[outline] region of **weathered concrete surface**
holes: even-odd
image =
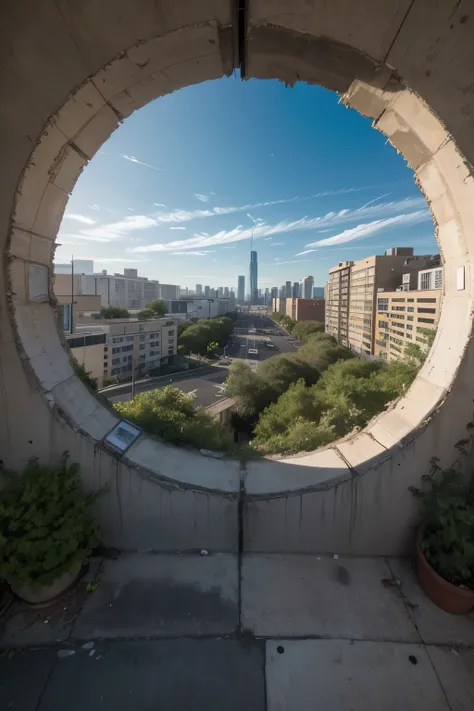
[[[125,117],[160,95],[230,72],[237,63],[233,6],[229,0],[157,2],[150,0],[98,4],[92,0],[74,5],[63,0],[19,1],[1,10],[0,49],[3,88],[0,115],[0,238],[5,257],[0,286],[0,455],[7,465],[20,468],[31,454],[54,463],[66,448],[80,465],[87,488],[110,485],[98,508],[106,542],[127,549],[183,550],[202,547],[225,551],[237,551],[239,466],[167,450],[154,441],[138,442],[129,458],[119,462],[99,445],[117,418],[78,383],[56,328],[56,316],[46,297],[43,303],[33,300],[28,277],[30,262],[50,270],[56,233],[70,193],[82,168]],[[253,0],[249,5],[246,63],[248,76],[275,76],[283,80],[318,82],[346,93],[345,102],[369,116],[416,170],[416,180],[431,203],[445,265],[445,296],[435,346],[422,371],[422,377],[393,409],[377,418],[367,429],[372,442],[364,462],[360,448],[350,446],[283,464],[249,467],[244,526],[244,543],[246,550],[321,551],[398,554],[409,550],[417,509],[406,489],[427,471],[433,454],[449,465],[455,456],[454,443],[465,436],[465,426],[472,418],[474,347],[470,342],[473,305],[474,204],[472,116],[474,112],[472,21],[472,0],[449,0],[434,5],[428,0],[364,0],[358,3],[293,0]],[[306,489],[296,494],[292,475],[306,467],[310,470],[296,476]],[[459,266],[465,270],[465,289],[457,289],[456,276]],[[327,466],[327,459],[342,454],[342,467]]]
[[[438,645],[424,645],[411,613],[415,604],[421,612],[431,604],[400,564],[401,587],[391,577],[398,561],[360,558],[318,559],[312,556],[252,556],[243,563],[241,630],[231,628],[238,623],[237,556],[134,555],[108,561],[99,578],[99,588],[89,595],[75,629],[68,628],[69,639],[46,637],[39,626],[57,628],[50,607],[35,612],[36,622],[20,644],[27,643],[34,649],[16,649],[7,624],[0,633],[0,643],[10,648],[0,653],[0,708],[18,711],[79,711],[109,708],[119,711],[229,709],[237,711],[312,711],[316,709],[366,711],[369,703],[381,711],[472,711],[474,696],[474,637],[453,635],[452,630],[469,629],[470,618],[455,619],[451,628],[444,613],[433,605],[429,613],[429,627],[437,632]],[[267,636],[265,656],[264,641],[254,638],[252,631]],[[422,615],[419,619],[426,628],[428,618]],[[454,645],[452,640],[461,640],[464,646]],[[149,639],[166,635],[167,639]]]
[[[413,563],[404,559],[396,559],[390,558],[388,563],[394,577],[400,580],[401,584],[400,591],[407,606],[408,612],[416,627],[423,642],[427,644],[458,645],[474,646],[474,613],[468,616],[457,616],[446,613],[429,600],[419,585]]]
[[[17,651],[11,654],[5,653],[0,656],[0,708],[5,709],[12,709],[16,711],[36,711],[40,697],[45,687],[50,673],[56,661],[56,655],[55,650],[41,649],[26,651]]]
[[[237,561],[235,556],[220,554],[202,557],[198,554],[186,555],[134,554],[121,556],[117,561],[106,561],[98,589],[88,597],[72,633],[72,638],[91,639],[99,638],[219,635],[232,634],[236,629],[239,622]]]
[[[388,565],[382,558],[340,558],[336,560],[325,556],[299,555],[285,556],[276,555],[248,555],[244,557],[242,571],[242,626],[258,636],[316,636],[335,638],[385,640],[401,642],[419,642],[420,638],[396,589],[383,587],[382,580],[392,578]]]
[[[451,711],[425,649],[422,645],[339,640],[273,640],[266,643],[266,674],[269,711],[306,711],[310,709],[366,711],[369,706],[382,711]]]
[[[67,708],[73,711],[101,711],[106,708],[115,711],[151,711],[156,708],[162,711],[208,711],[212,709],[225,709],[231,711],[265,711],[264,693],[263,648],[255,644],[246,649],[235,640],[203,640],[182,639],[155,641],[101,642],[96,645],[94,655],[90,657],[90,650],[77,647],[73,656],[58,659],[55,652],[41,651],[22,653],[10,659],[0,660],[0,683],[5,683],[1,707],[15,711],[53,711]],[[54,667],[43,696],[38,704],[39,693],[53,662]]]

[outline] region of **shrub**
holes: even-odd
[[[456,467],[442,470],[434,458],[430,474],[422,476],[424,491],[412,486],[411,491],[420,499],[424,527],[421,547],[428,563],[442,577],[455,585],[462,585],[474,590],[474,487]]]
[[[48,586],[61,576],[73,569],[76,564],[85,561],[99,541],[99,525],[87,515],[88,509],[100,494],[85,495],[82,491],[78,464],[68,465],[66,454],[57,468],[53,468],[40,465],[37,459],[31,459],[22,474],[7,474],[7,482],[0,499],[0,577],[33,587]]]
[[[126,318],[130,318],[130,312],[125,308],[117,306],[107,306],[101,308],[100,315],[101,318],[107,319]]]
[[[166,386],[165,388],[148,391],[137,394],[132,401],[116,403],[114,406],[121,416],[133,422],[148,432],[162,437],[164,441],[179,445],[189,444],[197,448],[203,448],[219,451],[232,451],[234,447],[233,439],[229,431],[214,420],[205,409],[195,406],[193,397],[172,386]]]
[[[79,377],[81,381],[89,387],[92,391],[97,391],[98,387],[97,379],[91,376],[90,372],[86,371],[84,366],[81,364],[73,357],[72,364],[75,374]]]

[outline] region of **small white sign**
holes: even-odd
[[[28,293],[30,301],[44,302],[49,300],[49,272],[48,267],[42,265],[32,264],[28,264]]]
[[[466,267],[462,266],[457,268],[457,290],[464,290],[465,288],[465,268]]]

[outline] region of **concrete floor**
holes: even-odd
[[[41,611],[31,611],[14,602],[3,619],[0,641],[0,708],[18,711],[95,710],[134,711],[228,710],[233,711],[367,711],[369,704],[378,711],[472,711],[474,707],[474,617],[451,617],[431,604],[419,587],[412,566],[405,560],[377,558],[338,558],[308,555],[248,555],[239,563],[236,556],[225,554],[197,555],[151,554],[123,554],[117,559],[94,560],[87,577],[58,603]],[[87,594],[86,583],[95,580],[99,585]]]

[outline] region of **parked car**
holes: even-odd
[[[249,348],[247,352],[249,358],[254,359],[255,359],[259,358],[259,354],[258,350],[253,348]]]

